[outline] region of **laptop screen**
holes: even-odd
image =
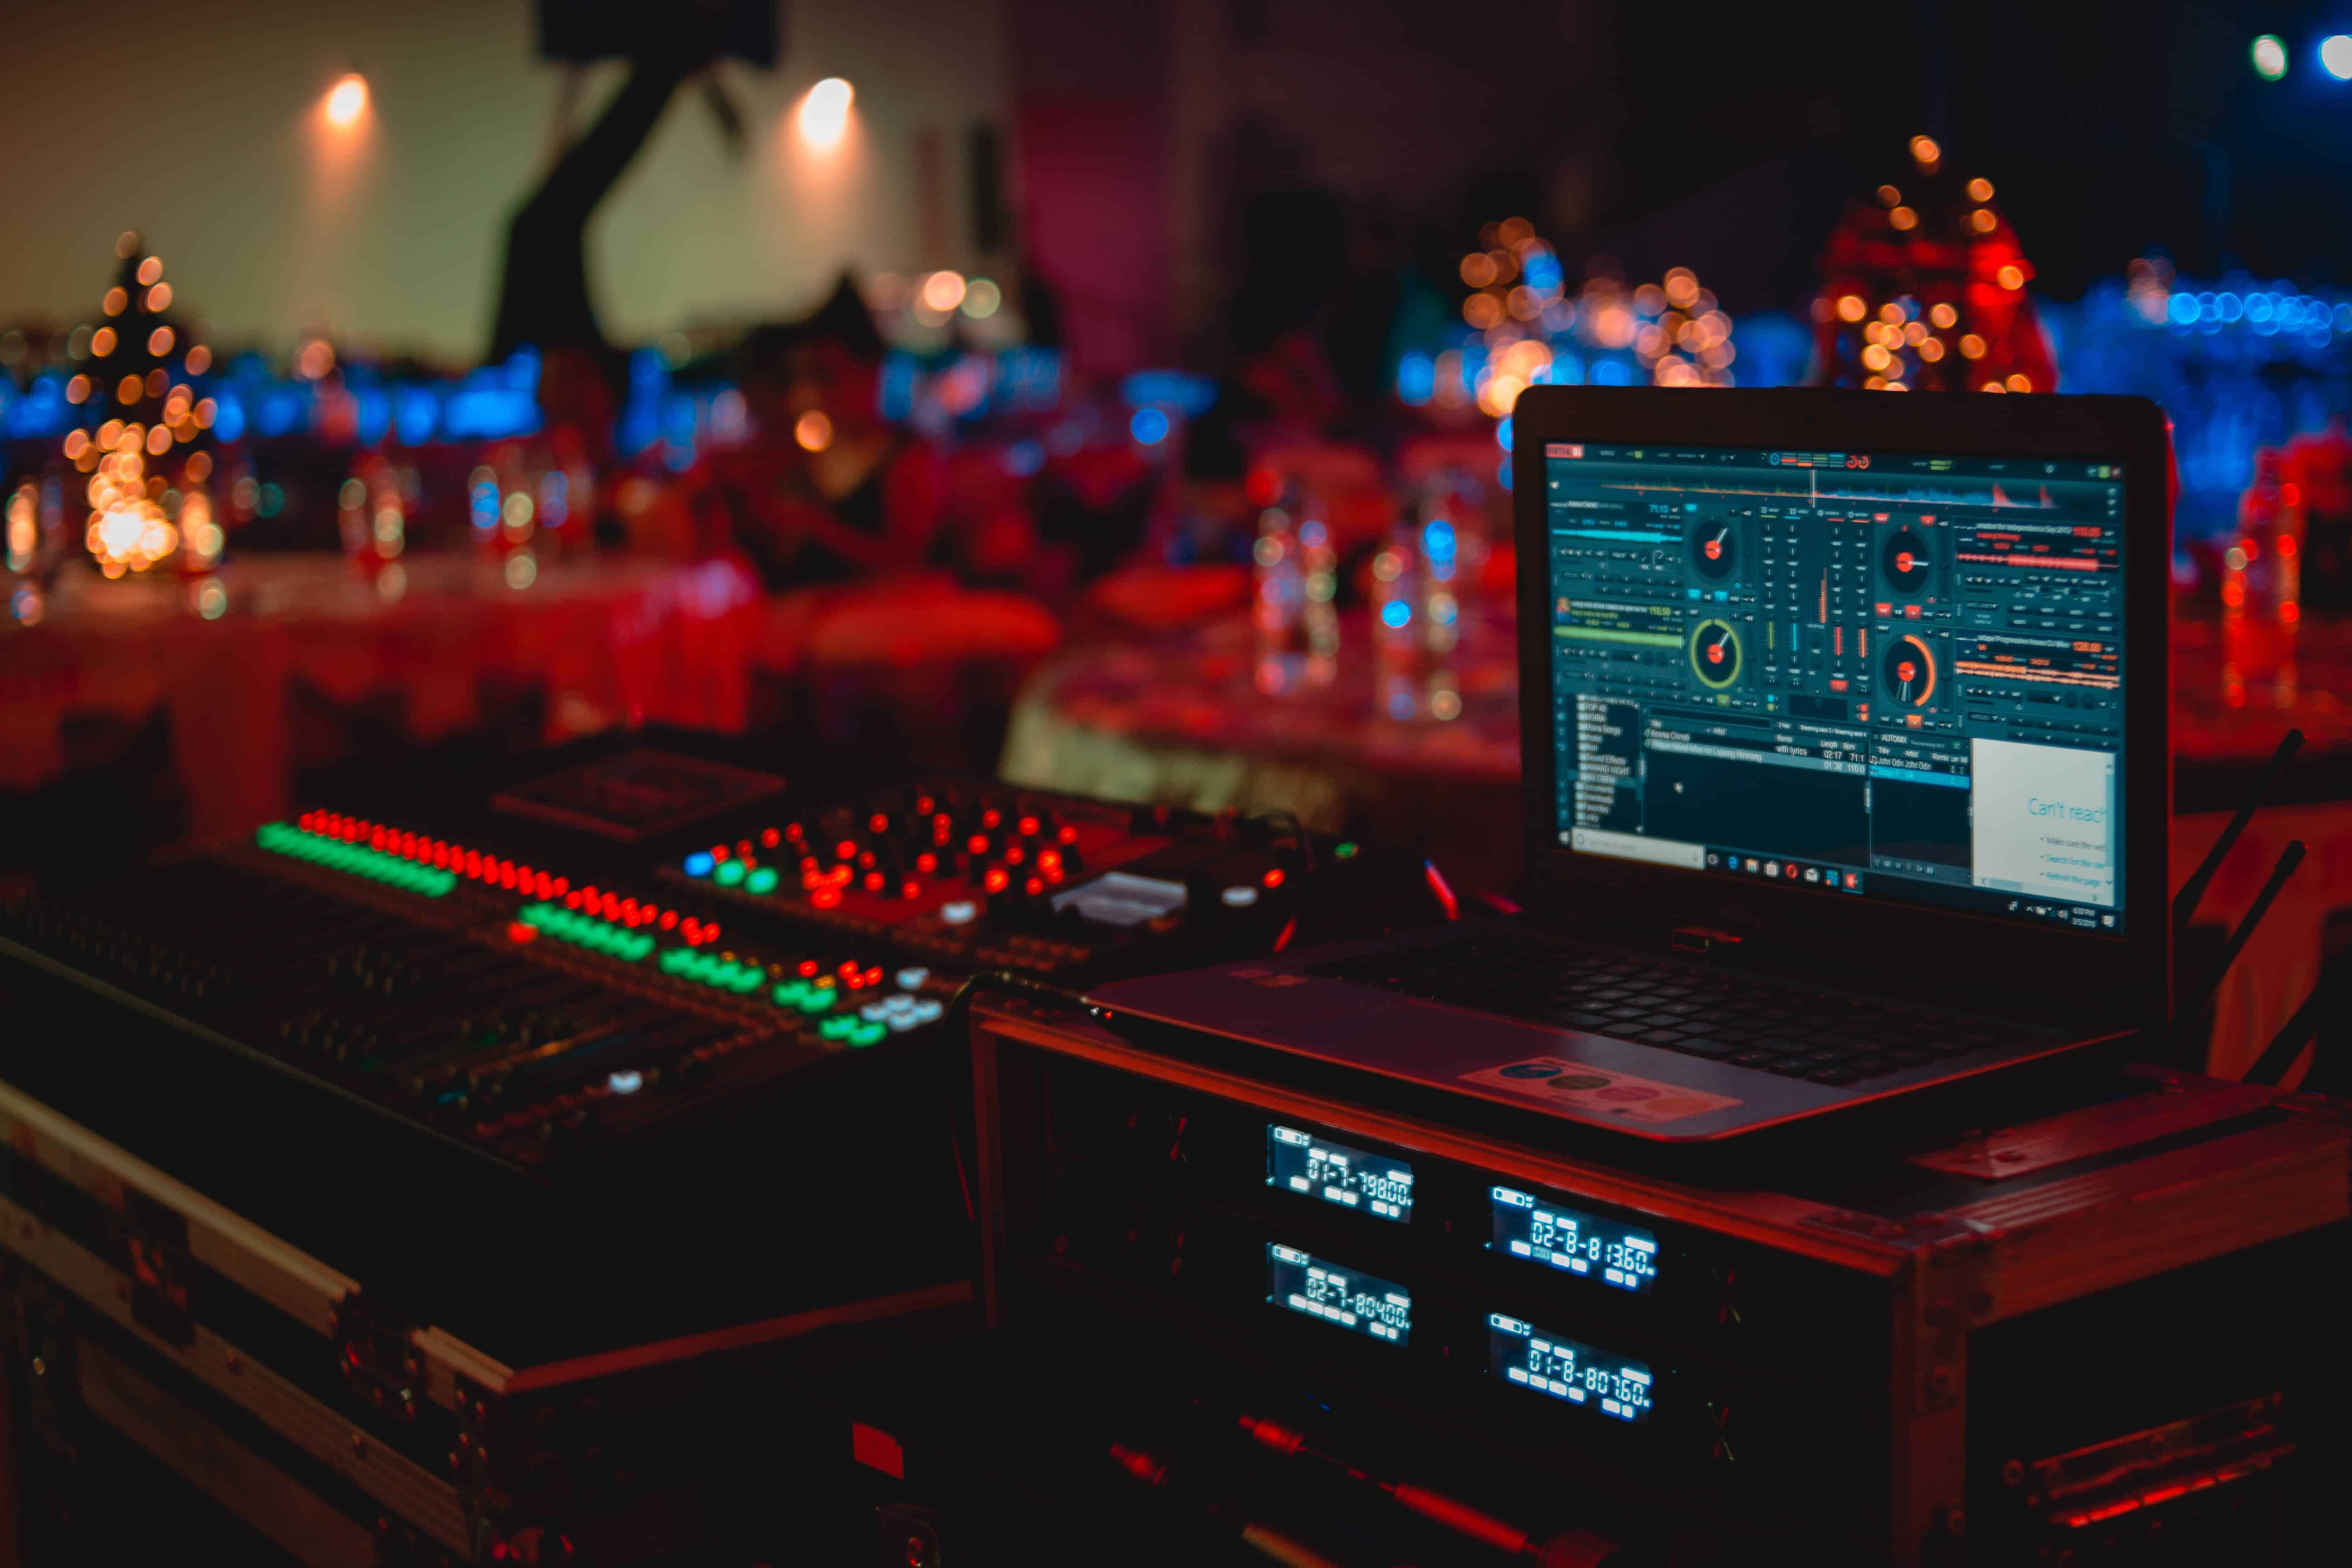
[[[2124,468],[2092,453],[2075,460],[1549,443],[1545,446],[1559,843],[1569,850],[1820,891],[1821,896],[1901,900],[2120,936],[2124,911]]]

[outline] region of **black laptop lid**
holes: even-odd
[[[1529,896],[1547,917],[1641,943],[1694,926],[1738,935],[1745,956],[1912,998],[2135,1026],[2162,1017],[2168,988],[2169,466],[2161,414],[2145,400],[2100,397],[1535,387],[1513,416]]]

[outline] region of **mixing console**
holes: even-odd
[[[1286,943],[1313,850],[1301,835],[1270,826],[968,784],[915,784],[847,805],[783,813],[744,788],[702,826],[665,831],[639,848],[582,805],[622,797],[638,817],[660,816],[646,782],[699,775],[691,758],[654,768],[636,752],[501,795],[498,811],[443,814],[467,824],[461,836],[322,808],[122,883],[62,889],[0,907],[0,939],[514,1163],[535,1167],[742,1089],[926,1031],[972,971],[1002,967],[1087,979],[1140,963],[1175,968]]]
[[[877,1043],[922,1003],[938,1003],[844,950],[751,951],[722,944],[722,928],[655,903],[441,839],[321,811],[261,829],[251,845],[182,861],[144,877],[131,898],[110,888],[0,909],[0,934],[310,1074],[521,1163],[536,1163],[567,1142],[656,1118],[701,1095],[774,1076],[837,1051]],[[903,998],[887,1014],[872,1006],[887,995]]]
[[[982,784],[916,783],[798,817],[746,817],[732,837],[715,836],[663,868],[667,881],[792,923],[884,944],[910,961],[1095,977],[1146,949],[1165,967],[1184,949],[1242,952],[1276,945],[1298,915],[1297,894],[1313,862],[1303,834],[1267,823],[1222,822],[1166,807],[1134,807]]]

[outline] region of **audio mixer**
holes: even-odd
[[[755,813],[740,820],[739,837],[716,834],[662,868],[671,887],[792,925],[853,935],[913,960],[944,964],[960,973],[992,966],[1077,979],[1148,960],[1162,968],[1207,945],[1239,952],[1282,944],[1301,916],[1299,892],[1314,865],[1313,848],[1294,822],[1223,822],[1167,807],[1136,807],[975,783],[917,782],[796,817]],[[1343,869],[1358,856],[1354,844],[1334,846]]]
[[[0,906],[0,936],[425,1125],[523,1166],[617,1140],[704,1102],[937,1026],[960,982],[982,968],[1091,979],[1139,964],[1170,968],[1274,947],[1298,921],[1313,849],[1295,828],[1044,795],[976,782],[919,784],[795,814],[770,803],[727,810],[746,794],[744,774],[637,752],[506,793],[504,810],[466,814],[465,829],[320,808],[122,882]],[[688,830],[654,795],[719,804]]]
[[[66,1391],[47,1432],[61,1453],[125,1434],[270,1531],[299,1521],[309,1560],[548,1561],[551,1541],[614,1563],[727,1549],[773,1561],[843,1522],[842,1397],[876,1354],[968,1333],[976,1263],[958,986],[981,969],[1084,978],[1277,947],[1379,858],[1307,841],[1293,824],[1208,817],[948,780],[828,802],[751,771],[646,749],[617,752],[471,798],[328,803],[121,879],[57,882],[0,909],[0,1340]],[[809,1496],[772,1508],[778,1475]]]

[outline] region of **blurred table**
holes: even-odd
[[[2291,727],[2304,730],[2307,744],[2273,792],[2273,801],[2224,863],[2199,912],[2209,929],[2234,925],[2246,910],[2288,841],[2300,838],[2310,852],[2217,995],[2209,1069],[2226,1078],[2241,1074],[2304,1001],[2328,964],[2352,963],[2352,621],[2315,616],[2290,631],[2247,617],[2234,624],[2193,616],[2176,621],[2172,636],[2175,802],[2171,860],[2176,882],[2185,878],[2252,790],[2281,737]],[[2193,953],[2183,966],[2185,984],[2201,982],[2202,953]],[[2333,1049],[2352,1049],[2352,1039],[2336,1039]]]
[[[1368,617],[1344,616],[1339,675],[1332,685],[1277,697],[1260,693],[1255,682],[1255,633],[1245,610],[1147,638],[1073,646],[1033,676],[1013,711],[1001,772],[1012,783],[1213,811],[1290,811],[1315,832],[1362,837],[1402,847],[1423,847],[1468,886],[1504,889],[1515,879],[1519,805],[1516,657],[1509,616],[1465,614],[1455,665],[1465,708],[1454,721],[1400,722],[1374,717],[1374,672]]]
[[[1254,685],[1255,634],[1245,610],[1223,614],[1179,633],[1073,647],[1038,670],[1015,706],[1002,769],[1013,783],[1203,810],[1290,811],[1316,831],[1360,836],[1431,855],[1464,890],[1511,889],[1518,875],[1520,809],[1515,642],[1507,605],[1467,624],[1458,667],[1465,707],[1455,721],[1399,724],[1375,716],[1369,628],[1361,617],[1344,622],[1340,672],[1333,686],[1286,697],[1265,696]],[[2204,855],[2289,724],[2301,725],[2310,741],[2278,799],[2227,860],[2203,903],[2202,921],[2235,923],[2290,837],[2303,838],[2311,855],[2219,994],[2210,1064],[2230,1077],[2242,1072],[2311,991],[2336,940],[2352,939],[2352,625],[2316,621],[2299,629],[2293,674],[2283,679],[2263,651],[2221,637],[2218,624],[2188,622],[2176,630],[2174,681],[2179,805],[2171,828],[2170,859],[2176,886]]]
[[[472,556],[410,557],[370,579],[340,557],[280,556],[237,560],[215,578],[106,581],[72,567],[62,574],[37,626],[0,619],[0,791],[33,793],[67,770],[68,725],[92,714],[136,725],[163,713],[193,835],[238,832],[284,813],[294,755],[293,694],[302,685],[341,705],[374,702],[394,712],[406,740],[432,742],[478,725],[486,685],[538,690],[548,741],[642,720],[740,730],[760,605],[756,582],[738,564],[598,560],[540,564],[530,573]]]
[[[2352,801],[2352,620],[2314,617],[2290,632],[2251,623],[2230,627],[2213,617],[2183,617],[2173,626],[2173,740],[2176,761],[2176,807],[2180,810],[2234,809],[2288,727],[2302,728],[2307,746],[2283,784],[2284,799]]]

